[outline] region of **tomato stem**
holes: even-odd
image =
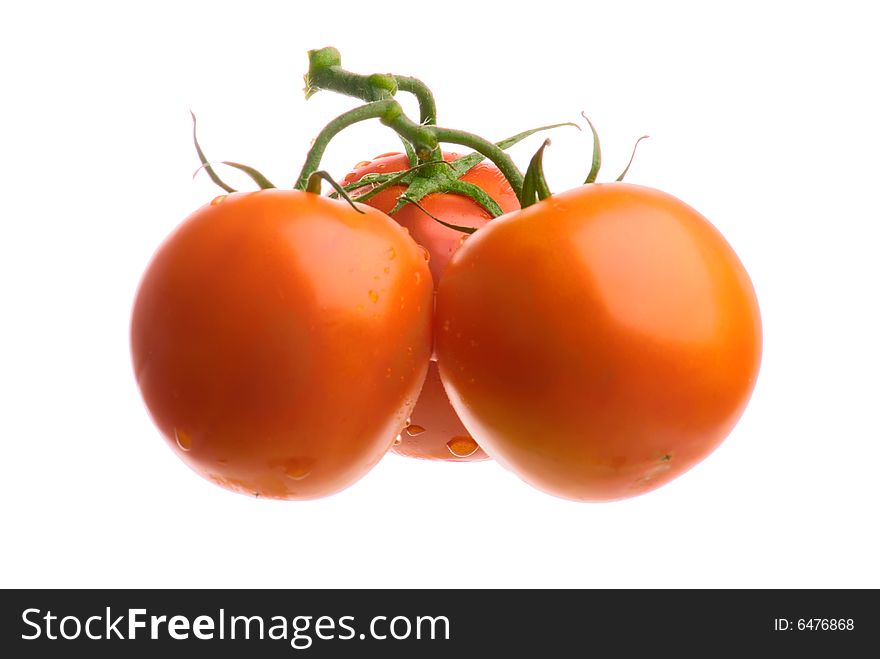
[[[356,123],[370,119],[383,117],[390,112],[396,112],[395,108],[399,108],[399,104],[394,100],[389,98],[364,105],[344,113],[333,120],[325,126],[316,138],[307,155],[306,160],[294,186],[295,189],[303,190],[307,189],[309,177],[319,166],[324,153],[330,141],[342,130]]]
[[[438,142],[451,143],[469,147],[491,160],[506,178],[519,199],[521,200],[523,181],[523,175],[510,157],[501,148],[485,139],[474,134],[459,130],[436,127],[425,127],[425,130],[431,130]]]
[[[435,125],[437,116],[436,104],[432,93],[428,87],[420,80],[416,78],[396,75],[394,77],[400,90],[413,94],[418,101],[420,113],[420,123],[423,125]]]
[[[380,74],[369,76],[357,74],[347,71],[341,67],[341,57],[334,47],[309,51],[309,69],[305,77],[305,92],[306,98],[323,89],[334,91],[352,96],[368,102],[380,100],[393,97],[397,90],[397,84],[393,77]]]
[[[432,126],[425,126],[414,122],[405,115],[399,103],[393,97],[369,103],[344,113],[329,123],[316,138],[294,187],[302,190],[306,189],[309,177],[320,165],[321,159],[331,139],[345,128],[361,121],[377,118],[403,138],[412,144],[420,161],[428,162],[439,148],[439,142],[452,143],[470,147],[491,160],[507,179],[519,199],[522,193],[523,176],[509,156],[498,146],[476,135],[463,131]]]
[[[341,56],[334,47],[309,51],[309,70],[305,77],[307,97],[322,89],[352,96],[368,102],[365,106],[341,115],[322,130],[311,150],[296,185],[300,189],[304,189],[310,173],[318,167],[328,142],[342,129],[357,122],[372,118],[378,118],[412,146],[419,162],[442,161],[439,144],[443,142],[469,147],[494,163],[506,178],[518,197],[522,202],[523,175],[502,148],[472,133],[436,126],[436,106],[432,93],[423,82],[415,78],[385,74],[361,75],[342,69]],[[420,123],[415,123],[405,115],[400,105],[392,98],[399,89],[414,94],[419,101]],[[431,176],[432,171],[425,171],[424,176]]]
[[[320,90],[327,90],[351,96],[367,102],[393,97],[398,90],[413,94],[418,102],[420,113],[420,124],[425,125],[435,125],[437,112],[433,94],[424,82],[414,77],[385,74],[361,75],[341,68],[341,56],[335,48],[329,47],[321,49],[309,51],[309,70],[305,77],[307,98]]]

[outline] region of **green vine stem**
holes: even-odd
[[[495,164],[505,177],[517,195],[518,199],[522,196],[523,175],[508,154],[496,145],[474,134],[459,130],[436,127],[424,127],[424,129],[430,131],[438,142],[457,144],[468,147],[485,156]]]
[[[394,76],[400,90],[413,94],[418,101],[420,113],[420,123],[423,125],[435,125],[437,118],[437,112],[433,94],[425,84],[416,78],[404,76]]]
[[[339,132],[356,123],[375,118],[381,118],[390,112],[395,114],[400,105],[393,99],[385,99],[367,104],[344,113],[327,124],[317,137],[307,155],[306,160],[294,186],[295,189],[306,190],[311,176],[320,166],[321,159],[329,143]]]
[[[519,199],[522,195],[523,176],[510,157],[498,146],[476,135],[463,131],[419,124],[414,122],[405,115],[399,103],[391,97],[372,102],[344,113],[332,121],[321,131],[311,148],[295,185],[295,189],[306,190],[310,175],[319,168],[321,159],[331,139],[345,128],[359,122],[374,118],[378,118],[413,146],[420,160],[424,162],[429,160],[442,142],[466,146],[485,156],[493,162],[507,179]]]
[[[327,90],[352,96],[366,102],[370,102],[392,97],[398,90],[413,94],[418,101],[420,113],[420,124],[425,125],[436,125],[437,112],[435,100],[431,91],[422,81],[413,77],[384,74],[362,75],[345,70],[341,66],[341,56],[338,50],[330,47],[320,49],[309,51],[309,70],[305,77],[307,98],[320,90]]]
[[[507,179],[517,196],[522,202],[523,175],[502,148],[472,133],[436,126],[436,107],[432,93],[423,82],[415,78],[385,74],[361,75],[342,69],[340,51],[331,47],[309,51],[309,69],[305,77],[307,98],[319,90],[330,90],[367,101],[366,105],[343,114],[322,130],[309,153],[295,187],[305,190],[310,174],[318,168],[327,144],[341,130],[357,122],[372,118],[378,118],[412,146],[419,161],[423,163],[442,160],[439,147],[440,142],[467,146],[492,161]],[[399,89],[414,94],[418,99],[420,111],[420,123],[415,123],[405,115],[400,105],[393,97]],[[426,171],[425,175],[430,176],[432,172]]]

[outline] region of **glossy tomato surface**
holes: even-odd
[[[298,191],[269,190],[223,196],[195,212],[162,244],[149,265],[136,296],[131,327],[132,356],[137,381],[151,415],[170,446],[195,471],[219,485],[246,494],[285,499],[316,498],[337,492],[362,477],[382,456],[405,425],[425,376],[431,350],[432,284],[422,252],[401,227],[370,207],[361,215],[345,203]]]
[[[490,455],[532,485],[559,497],[588,501],[624,499],[653,489],[676,477],[707,456],[727,436],[743,412],[755,384],[761,355],[762,333],[758,305],[751,281],[732,248],[703,216],[674,197],[652,189],[621,183],[582,186],[498,219],[474,234],[456,254],[439,285],[435,315],[436,345],[441,376],[460,419]]]
[[[428,372],[416,406],[411,415],[410,422],[391,449],[396,453],[403,456],[422,459],[450,461],[470,461],[485,460],[489,458],[478,445],[464,426],[451,406],[440,379],[437,361],[429,364]]]
[[[400,441],[392,447],[393,452],[409,457],[460,462],[483,460],[489,458],[472,440],[451,406],[440,382],[436,364],[432,364],[424,387],[412,415],[413,431],[401,433]],[[407,229],[413,238],[427,250],[435,289],[450,259],[466,238],[466,234],[441,225],[415,206],[407,203],[391,217]],[[445,222],[459,226],[481,227],[493,218],[477,201],[456,194],[430,194],[419,202],[426,210]],[[483,161],[463,175],[460,180],[478,186],[497,202],[505,213],[521,208],[516,195],[499,170],[491,163]],[[383,154],[368,162],[360,163],[343,179],[346,184],[357,182],[365,175],[399,172],[410,167],[405,154]],[[386,213],[394,208],[399,197],[406,189],[402,186],[392,186],[364,202]],[[445,161],[455,160],[459,154],[444,152]]]
[[[413,239],[428,250],[430,256],[429,267],[436,287],[450,259],[462,242],[462,237],[467,235],[439,224],[417,207],[408,203],[395,213],[393,219],[408,229]],[[468,227],[481,227],[491,220],[492,216],[481,205],[469,198],[458,194],[438,193],[426,196],[419,202],[428,212],[448,223]],[[483,161],[464,174],[460,180],[477,186],[485,191],[506,213],[521,208],[516,195],[500,171],[491,163]],[[367,174],[399,172],[410,167],[405,154],[393,153],[379,156],[371,161],[358,164],[344,179],[345,184],[355,183]],[[406,191],[403,186],[392,186],[363,202],[388,214],[395,206],[399,196]],[[443,156],[446,161],[455,160],[460,155],[444,151]]]

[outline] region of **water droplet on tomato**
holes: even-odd
[[[410,436],[414,437],[419,435],[425,432],[427,430],[420,425],[410,424],[405,428],[406,433]]]
[[[414,272],[414,277],[416,285],[418,285],[421,283],[421,279],[422,277],[420,272]]]
[[[390,367],[389,366],[386,370],[386,378],[390,378],[392,374],[392,368]]]
[[[393,443],[396,446],[400,445],[402,442],[402,438],[401,434],[398,434],[395,439]]]
[[[464,234],[460,239],[459,243],[459,247],[461,247],[466,241],[469,237],[469,234]]]
[[[450,322],[449,320],[445,320],[443,324],[443,331],[448,332],[450,328]]]
[[[387,251],[388,256],[388,260],[394,260],[396,257],[396,251],[394,247],[390,247]]]
[[[285,475],[290,479],[298,481],[307,477],[311,472],[314,460],[309,458],[292,458],[285,463],[284,470]]]
[[[368,165],[371,163],[368,161],[360,161],[354,166],[354,170]]]
[[[219,204],[226,200],[227,195],[220,195],[216,197],[210,202],[210,205],[214,206]]]
[[[419,246],[419,247],[422,253],[422,255],[425,261],[428,262],[430,261],[430,253],[424,246],[420,245]]]
[[[446,444],[448,449],[455,457],[468,457],[477,451],[479,447],[473,438],[467,435],[455,436]]]
[[[387,266],[383,268],[383,272],[386,274],[390,273],[390,267]]]
[[[368,293],[370,299],[373,303],[377,303],[378,299],[378,293],[375,292],[377,291],[371,290]]]
[[[192,446],[192,441],[190,436],[185,432],[179,429],[175,429],[175,435],[176,441],[181,450],[187,451],[191,450]]]

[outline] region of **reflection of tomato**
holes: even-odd
[[[756,381],[761,353],[761,326],[757,302],[749,277],[732,249],[704,217],[672,196],[643,187],[618,183],[586,186],[548,198],[520,212],[500,218],[474,234],[452,260],[439,286],[435,315],[436,344],[441,377],[461,419],[488,453],[534,486],[561,497],[579,500],[615,500],[639,494],[662,485],[703,459],[727,436],[742,413]]]
[[[391,219],[369,207],[360,215],[347,204],[300,191],[268,190],[222,197],[194,213],[161,246],[146,271],[135,300],[132,323],[132,354],[137,380],[154,421],[178,455],[199,474],[231,490],[273,498],[304,499],[332,494],[357,480],[381,458],[405,424],[425,375],[431,348],[432,285],[420,248]]]
[[[471,452],[470,438],[451,406],[436,374],[436,367],[432,364],[426,383],[412,416],[414,431],[402,433],[400,442],[393,447],[393,452],[411,457],[457,461],[481,460],[488,458],[481,449]],[[464,234],[439,224],[414,205],[406,204],[391,217],[409,230],[414,239],[428,250],[430,270],[436,286],[452,255],[462,245]],[[479,227],[485,225],[492,216],[474,200],[455,194],[430,194],[419,202],[428,212],[448,223],[460,226]],[[495,166],[484,161],[465,173],[460,180],[478,186],[497,202],[504,212],[520,209],[517,197],[507,181]],[[367,174],[398,172],[410,167],[404,154],[385,154],[358,166],[343,179],[345,184],[356,182]],[[399,196],[406,190],[401,186],[393,186],[364,202],[386,213],[393,209]],[[455,153],[444,153],[444,160],[451,161],[458,157]]]

